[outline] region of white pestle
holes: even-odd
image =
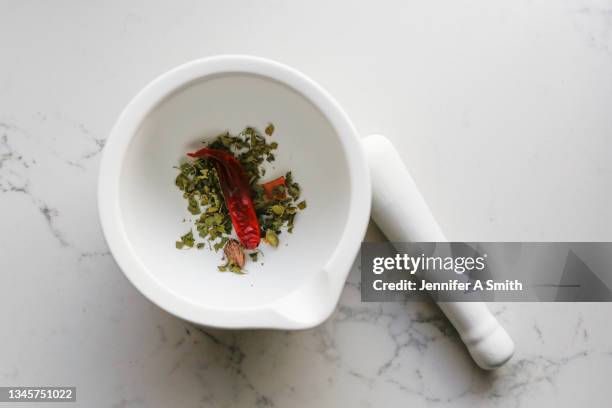
[[[445,237],[394,146],[387,138],[379,135],[373,135],[363,139],[362,144],[370,170],[372,185],[372,206],[371,217],[391,242],[447,242]],[[473,359],[482,369],[493,369],[501,366],[512,357],[514,350],[514,342],[483,302],[437,302],[438,305],[455,327]]]

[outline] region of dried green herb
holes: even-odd
[[[282,216],[285,210],[285,207],[279,204],[276,204],[272,206],[271,205],[270,209],[275,215]]]
[[[265,132],[268,136],[271,136],[273,134],[274,130],[275,129],[273,124],[271,123],[266,127]]]
[[[195,240],[194,242],[193,232],[190,230],[189,232],[182,236],[181,235],[180,241],[176,241],[176,248],[178,249],[182,249],[185,247],[191,248],[194,246]]]
[[[252,127],[247,127],[237,135],[232,135],[228,132],[219,135],[208,147],[228,151],[236,157],[247,174],[252,191],[252,198],[260,227],[261,236],[268,245],[279,247],[279,235],[285,230],[292,234],[297,212],[306,208],[306,201],[295,204],[301,193],[301,189],[290,172],[268,183],[261,183],[261,179],[265,176],[264,164],[274,162],[276,158],[274,152],[279,147],[277,142],[268,143],[265,137]],[[198,236],[203,242],[196,242],[192,231],[184,235],[175,245],[179,249],[195,247],[199,249],[205,248],[205,242],[209,244],[209,248],[216,251],[227,248],[230,243],[233,229],[231,219],[222,194],[216,169],[212,162],[202,157],[192,161],[183,163],[178,167],[179,173],[175,180],[176,186],[183,192],[183,196],[187,202],[187,210],[196,217],[194,224]],[[245,262],[240,262],[235,258],[231,260],[224,249],[227,262],[219,267],[219,271],[229,271],[241,273]],[[269,124],[264,131],[270,137],[275,131],[274,124]],[[258,252],[250,252],[248,257],[257,262]]]

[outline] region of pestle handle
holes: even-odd
[[[367,159],[372,181],[372,218],[390,241],[395,242],[446,242],[445,237],[394,146],[387,138],[379,135],[372,135],[362,140],[362,145]],[[491,369],[501,366],[512,357],[514,350],[514,342],[483,302],[438,302],[439,306],[457,330],[475,362],[483,369]]]

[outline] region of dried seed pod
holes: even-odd
[[[245,256],[242,245],[241,246],[240,242],[234,239],[229,239],[224,248],[224,253],[230,263],[232,263],[237,266],[241,269],[245,266]]]
[[[276,233],[271,229],[270,229],[266,231],[265,240],[268,244],[274,247],[278,247],[279,241]]]

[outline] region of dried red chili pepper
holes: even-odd
[[[282,176],[277,178],[262,185],[267,198],[270,199],[282,200],[282,199],[286,198],[286,190],[283,189],[282,191],[274,190],[279,186],[285,186],[286,181],[284,176]]]
[[[219,177],[220,184],[231,219],[238,238],[244,247],[248,249],[254,249],[260,244],[260,229],[250,193],[250,186],[245,173],[242,167],[238,161],[232,154],[222,150],[208,148],[204,148],[192,153],[187,153],[188,156],[196,158],[203,157],[213,161]]]

